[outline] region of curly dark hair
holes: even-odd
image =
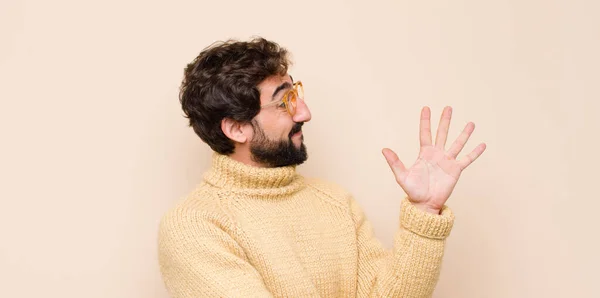
[[[274,42],[258,37],[246,42],[231,40],[216,43],[206,48],[185,68],[183,81],[180,90],[179,99],[186,117],[196,134],[215,151],[222,154],[230,154],[234,152],[234,143],[223,132],[221,128],[222,119],[229,118],[242,123],[250,123],[260,110],[260,93],[257,87],[263,80],[274,75],[285,75],[291,63],[286,49]]]

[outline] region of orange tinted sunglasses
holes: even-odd
[[[295,114],[297,105],[297,98],[304,100],[304,92],[302,82],[298,81],[293,84],[293,88],[290,89],[285,92],[281,100],[272,102],[261,106],[261,108],[277,105],[284,104],[289,114],[292,116]]]

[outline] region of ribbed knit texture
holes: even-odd
[[[252,167],[215,152],[212,166],[196,189],[163,216],[159,229],[159,260],[161,272],[171,297],[431,297],[438,279],[443,256],[445,240],[452,228],[454,216],[445,206],[440,215],[429,214],[414,207],[407,199],[402,199],[400,225],[395,236],[393,249],[387,251],[374,235],[372,226],[357,203],[349,193],[332,183],[305,178],[295,172],[295,167],[273,168]]]

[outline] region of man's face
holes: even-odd
[[[310,111],[303,99],[298,99],[295,114],[291,116],[283,103],[263,108],[253,121],[253,127],[254,133],[250,145],[250,150],[254,161],[272,167],[277,167],[302,164],[307,158],[306,146],[303,143],[303,136],[301,128],[304,123],[310,121],[311,117]],[[259,84],[261,106],[273,102],[280,102],[285,92],[293,88],[293,83],[290,76],[273,76],[268,78]]]

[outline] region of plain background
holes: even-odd
[[[599,162],[600,2],[595,0],[519,1],[219,1],[0,1],[0,141],[0,297],[139,297],[166,298],[156,259],[157,224],[163,212],[193,189],[209,165],[211,150],[187,127],[178,102],[178,90],[184,67],[205,47],[218,40],[264,36],[291,50],[295,64],[289,73],[303,81],[313,118],[304,128],[310,159],[298,169],[302,174],[333,180],[351,191],[364,208],[382,242],[389,247],[398,224],[399,203],[403,195],[380,152],[383,147],[393,148],[408,166],[418,154],[418,119],[421,106],[431,106],[435,130],[443,106],[452,105],[454,113],[448,145],[469,121],[476,123],[476,130],[462,155],[484,141],[488,151],[466,170],[448,203],[458,216],[450,237],[435,297],[600,297],[597,285],[599,262],[598,254]]]

